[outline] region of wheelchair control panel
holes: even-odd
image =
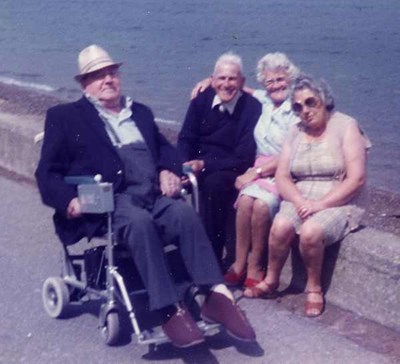
[[[65,178],[66,183],[77,185],[78,196],[81,207],[82,213],[101,214],[114,211],[114,207],[113,188],[112,183],[105,182],[101,182],[102,178],[100,174],[93,177],[87,176],[73,176]]]

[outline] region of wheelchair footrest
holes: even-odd
[[[136,337],[137,343],[143,345],[160,345],[164,343],[170,342],[169,338],[166,335],[162,330],[160,326],[153,329],[146,330],[142,331],[140,335]],[[217,333],[222,325],[216,324],[210,324],[205,322],[201,320],[197,322],[199,329],[206,335],[213,335]]]

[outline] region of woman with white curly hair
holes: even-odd
[[[255,129],[254,134],[257,146],[257,155],[255,165],[242,175],[237,178],[235,185],[240,192],[236,204],[236,251],[235,260],[224,276],[227,285],[236,285],[244,282],[244,287],[253,287],[264,278],[265,270],[263,263],[267,245],[268,232],[273,218],[279,207],[280,199],[275,185],[274,176],[284,139],[290,126],[299,121],[298,117],[292,112],[290,103],[288,99],[289,91],[292,81],[298,74],[298,68],[282,53],[277,52],[267,54],[259,60],[257,67],[257,79],[265,88],[261,90],[246,89],[263,104],[263,110]]]
[[[262,84],[263,89],[256,90],[245,86],[243,90],[251,94],[259,100],[263,106],[262,112],[254,131],[254,135],[257,145],[257,153],[255,165],[236,179],[235,185],[239,192],[239,196],[236,202],[236,245],[234,262],[224,275],[225,282],[229,285],[234,286],[244,283],[244,287],[253,287],[263,279],[265,274],[265,268],[262,264],[267,245],[267,240],[270,224],[279,206],[280,200],[274,181],[274,176],[283,141],[290,126],[299,121],[298,117],[292,112],[290,103],[288,99],[289,91],[292,81],[300,73],[298,69],[283,52],[266,53],[257,63],[257,80]],[[192,98],[211,84],[210,79],[205,79],[197,84],[192,93]]]

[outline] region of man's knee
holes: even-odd
[[[129,223],[133,225],[143,226],[154,223],[153,222],[153,218],[151,214],[146,210],[142,209],[135,209],[132,214],[129,215]]]
[[[125,214],[123,217],[119,216],[116,226],[119,231],[118,235],[118,239],[123,243],[131,245],[133,242],[146,241],[142,238],[136,238],[141,237],[149,235],[149,232],[154,230],[154,221],[152,215],[147,211],[142,209],[134,208],[129,214]]]
[[[191,205],[186,202],[182,200],[174,200],[170,207],[169,208],[169,213],[176,218],[181,221],[184,220],[197,220],[198,218],[197,212],[194,209]]]

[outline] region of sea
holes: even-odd
[[[138,0],[0,0],[0,82],[11,84],[70,100],[80,98],[80,88],[73,78],[77,71],[77,56],[80,50],[90,44],[98,44],[107,49],[114,59],[124,63],[122,67],[123,87],[125,93],[150,106],[158,118],[179,130],[189,102],[190,92],[195,83],[211,74],[216,58],[225,51],[232,51],[242,55],[248,86],[259,87],[255,75],[256,62],[267,52],[284,51],[303,71],[326,80],[334,92],[337,109],[356,118],[373,143],[368,162],[369,185],[400,194],[400,0]]]

